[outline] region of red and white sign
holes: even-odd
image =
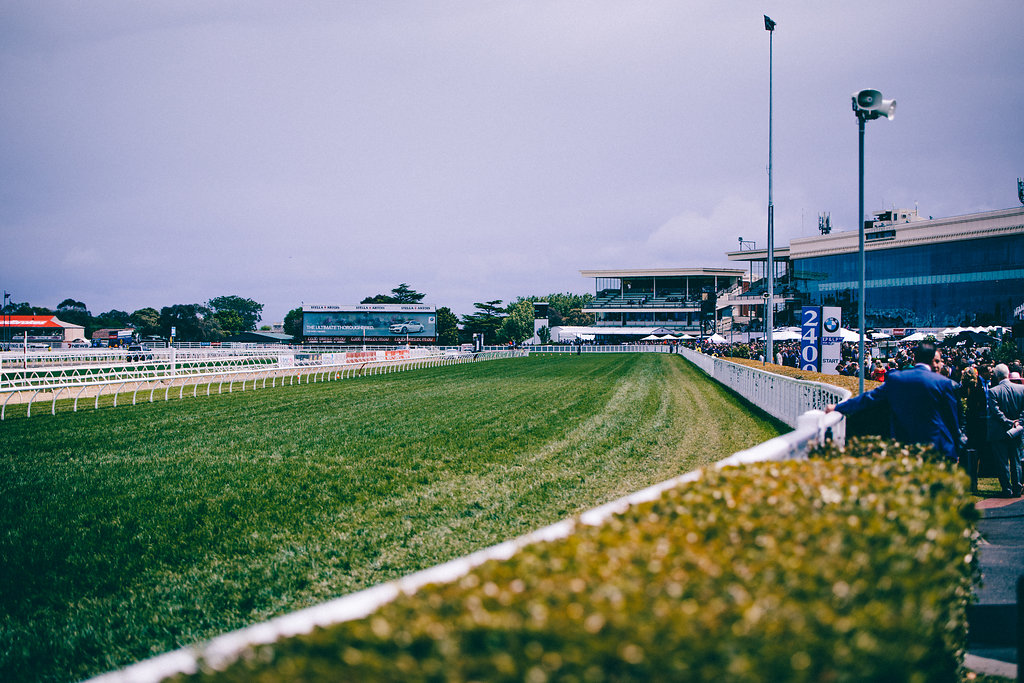
[[[25,316],[13,315],[11,316],[0,316],[0,326],[4,326],[24,328],[56,328],[61,329],[67,325],[57,320],[55,316]]]

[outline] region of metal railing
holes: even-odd
[[[306,384],[415,369],[530,355],[527,350],[505,350],[470,353],[430,349],[345,352],[336,353],[289,350],[185,350],[173,349],[145,351],[141,359],[130,359],[123,353],[99,355],[76,364],[54,364],[50,353],[29,362],[26,356],[23,366],[11,368],[0,364],[0,420],[5,419],[9,405],[26,405],[26,417],[31,417],[33,404],[49,401],[51,415],[56,413],[58,400],[69,400],[72,412],[77,412],[81,399],[91,399],[95,410],[99,408],[101,398],[112,399],[112,405],[117,407],[120,396],[131,395],[131,404],[136,404],[140,393],[152,403],[155,399],[185,398],[186,390],[195,398],[204,386],[206,395],[252,390],[283,385]]]

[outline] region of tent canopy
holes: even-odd
[[[997,339],[987,334],[982,333],[969,330],[964,330],[954,336],[947,336],[942,343],[943,346],[994,346],[999,343]]]
[[[859,333],[845,328],[839,328],[838,333],[842,338],[842,342],[859,342],[860,337]]]

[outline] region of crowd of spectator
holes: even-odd
[[[869,342],[866,357],[865,378],[882,383],[887,389],[871,391],[867,401],[857,397],[837,407],[842,412],[847,403],[847,434],[874,434],[886,437],[899,437],[900,427],[923,431],[911,441],[930,441],[934,426],[943,422],[940,432],[950,432],[936,442],[948,456],[958,459],[974,478],[987,471],[999,479],[1003,496],[1020,496],[1024,487],[1021,472],[1021,425],[1024,421],[1024,364],[1017,346],[1008,343],[995,347],[958,344],[939,345],[935,364],[921,365],[920,346],[917,342],[889,342],[880,348]],[[697,344],[698,350],[715,356],[764,359],[764,342],[756,341],[750,344]],[[910,393],[884,383],[891,372],[925,368],[927,375],[919,375]],[[838,371],[842,375],[859,376],[858,343],[844,343]],[[799,367],[799,341],[774,344],[775,364]],[[939,420],[937,408],[921,408],[933,397],[936,374],[944,377],[950,408],[943,410],[945,417]],[[899,373],[899,385],[904,385],[915,375]]]
[[[990,347],[966,346],[944,346],[940,345],[945,364],[940,372],[959,384],[966,368],[972,368],[990,382],[992,369],[998,362],[1005,362],[1011,371],[1024,377],[1024,365],[1019,353],[1014,357],[1008,357],[1004,351],[998,354]],[[887,342],[883,349],[879,349],[877,342],[867,342],[865,378],[883,382],[886,373],[893,370],[908,369],[914,365],[914,352],[917,342]],[[754,340],[750,342],[717,344],[697,341],[694,348],[706,354],[722,357],[737,357],[763,360],[765,348],[764,340]],[[799,367],[800,341],[787,341],[773,343],[774,364],[790,367]],[[859,376],[858,342],[842,343],[841,360],[837,366],[838,374],[848,376]]]

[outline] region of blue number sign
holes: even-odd
[[[821,307],[803,307],[802,313],[800,368],[804,370],[819,372],[821,359],[820,351],[821,335]]]

